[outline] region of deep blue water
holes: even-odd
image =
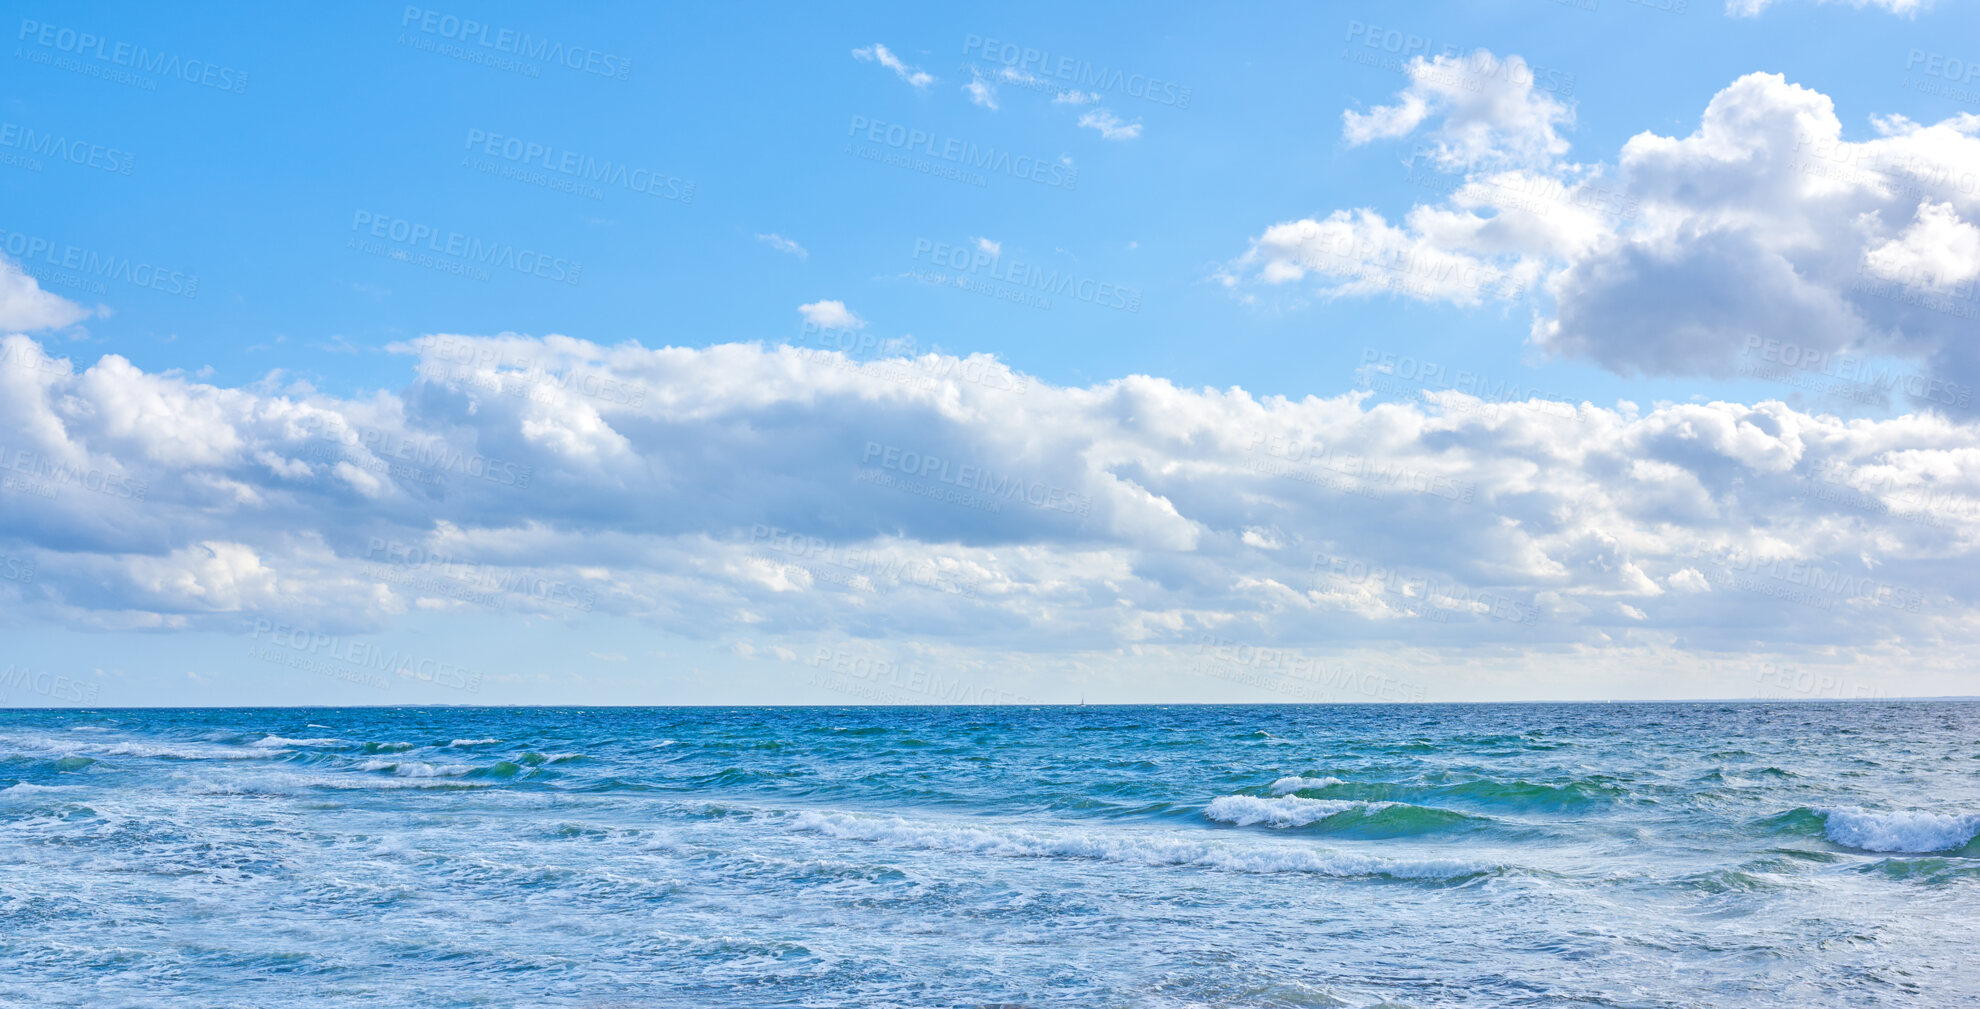
[[[0,711],[0,1006],[1402,1006],[1663,1007],[1974,1006],[1980,990],[1980,702],[1567,705],[669,709],[337,709]]]

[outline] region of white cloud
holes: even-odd
[[[1255,241],[1251,250],[1234,265],[1240,271],[1251,271],[1267,285],[1301,281],[1311,273],[1337,280],[1327,291],[1332,296],[1394,292],[1422,298],[1473,305],[1488,297],[1515,297],[1537,276],[1537,268],[1528,262],[1502,266],[1489,256],[1466,252],[1455,252],[1419,230],[1394,226],[1374,211],[1337,211],[1324,220],[1307,219],[1272,225]]]
[[[1272,225],[1220,275],[1226,285],[1277,285],[1318,275],[1325,295],[1387,293],[1464,304],[1537,295],[1532,342],[1555,354],[1588,358],[1618,373],[1733,375],[1748,347],[1775,339],[1815,352],[1915,357],[1964,382],[1980,381],[1980,345],[1971,339],[1980,267],[1980,194],[1970,186],[1971,165],[1980,163],[1980,117],[1966,113],[1926,127],[1898,117],[1876,119],[1873,139],[1847,141],[1829,98],[1770,74],[1750,74],[1713,96],[1693,134],[1679,139],[1644,131],[1626,142],[1612,167],[1567,163],[1553,128],[1562,118],[1526,86],[1510,84],[1474,97],[1467,113],[1415,80],[1400,104],[1349,120],[1351,137],[1363,142],[1424,132],[1428,165],[1459,175],[1443,204],[1415,206],[1394,224],[1368,208]],[[1478,167],[1525,160],[1522,168]],[[1492,67],[1518,66],[1513,56]]]
[[[1689,593],[1710,592],[1710,585],[1703,573],[1694,568],[1686,567],[1675,572],[1666,579],[1667,585],[1673,590]]]
[[[31,332],[68,326],[87,318],[91,312],[59,296],[41,289],[37,280],[16,264],[0,255],[0,333]]]
[[[1569,149],[1558,130],[1573,123],[1573,110],[1543,90],[1537,89],[1534,75],[1519,55],[1500,60],[1483,48],[1468,56],[1440,55],[1432,59],[1414,57],[1408,68],[1410,81],[1394,105],[1378,106],[1365,113],[1343,111],[1343,135],[1350,146],[1408,136],[1433,117],[1439,124],[1429,135],[1436,145],[1420,152],[1446,166],[1464,166],[1474,170],[1545,166]]]
[[[1978,272],[1972,222],[1980,213],[1980,193],[1961,190],[1962,166],[1980,162],[1980,117],[1963,115],[1926,128],[1897,118],[1879,121],[1883,136],[1859,142],[1845,140],[1829,98],[1773,74],[1746,75],[1712,98],[1696,131],[1682,139],[1640,133],[1623,147],[1618,166],[1629,197],[1642,207],[1634,222],[1619,222],[1586,252],[1568,259],[1550,280],[1556,316],[1536,326],[1535,341],[1558,352],[1586,356],[1620,372],[1730,374],[1750,339],[1780,339],[1822,352],[1884,353],[1924,359],[1970,378],[1976,375],[1971,284],[1948,299],[1930,297]]]
[[[326,629],[384,627],[413,612],[444,614],[468,605],[444,588],[454,570],[565,590],[508,597],[510,613],[569,618],[575,586],[593,594],[595,613],[718,641],[747,625],[753,646],[809,653],[819,639],[913,640],[965,656],[1194,649],[1205,636],[1394,658],[1406,646],[1421,668],[1511,654],[1586,670],[1592,653],[1745,654],[1751,649],[1884,648],[1915,639],[1953,656],[1980,644],[1980,567],[1965,562],[1980,541],[1980,427],[1933,416],[1847,421],[1764,402],[1545,410],[1448,394],[1431,403],[1368,406],[1359,394],[1289,400],[1131,376],[1079,389],[1022,380],[993,359],[934,356],[863,363],[791,348],[598,346],[560,336],[426,337],[392,349],[419,357],[418,379],[402,391],[344,399],[307,391],[214,387],[107,356],[84,368],[0,368],[0,430],[7,431],[0,553],[36,562],[32,582],[0,582],[0,610],[57,626],[232,630],[261,617]],[[447,569],[394,569],[381,543],[448,559]]]
[[[773,233],[759,233],[754,236],[777,251],[797,256],[802,260],[808,260],[808,251],[800,243]]]
[[[975,237],[975,243],[979,249],[994,258],[1001,256],[1001,243],[985,237]]]
[[[999,108],[996,87],[979,75],[973,77],[961,87],[968,94],[972,103],[994,111]]]
[[[800,305],[799,310],[807,323],[826,330],[849,330],[865,328],[866,322],[848,309],[841,300],[821,300],[816,302]]]
[[[935,80],[933,76],[904,63],[883,44],[877,43],[873,45],[852,50],[852,55],[858,60],[876,62],[882,66],[895,72],[900,79],[918,89],[925,88]]]
[[[973,104],[995,111],[1000,110],[999,84],[1009,84],[1025,90],[1050,95],[1050,104],[1055,105],[1080,107],[1098,104],[1102,96],[1096,92],[1061,88],[1048,80],[1016,67],[1004,66],[988,72],[971,66],[972,78],[960,86]],[[1079,126],[1096,130],[1104,139],[1121,141],[1136,139],[1143,129],[1140,121],[1126,122],[1111,110],[1095,108],[1082,113],[1077,120]]]
[[[1879,278],[1938,291],[1952,290],[1980,275],[1980,229],[1963,219],[1950,203],[1925,202],[1919,205],[1914,223],[1883,245],[1870,249],[1865,256],[1865,265]]]
[[[1078,121],[1079,126],[1095,129],[1104,139],[1119,141],[1130,140],[1139,137],[1142,127],[1141,122],[1126,123],[1110,110],[1102,108],[1092,110],[1081,115]]]

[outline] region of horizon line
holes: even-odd
[[[132,711],[462,708],[549,709],[555,708],[650,709],[744,708],[749,709],[839,709],[846,708],[909,709],[981,708],[1002,709],[1109,707],[1338,707],[1357,706],[1402,707],[1516,705],[1716,704],[1816,704],[1963,702],[1980,701],[1980,695],[1942,695],[1934,696],[1867,698],[1719,698],[1576,700],[1420,701],[1402,702],[1392,701],[1102,702],[1075,702],[1008,704],[628,704],[563,704],[443,703],[367,704],[198,705],[0,707],[0,712],[61,711],[77,712]]]

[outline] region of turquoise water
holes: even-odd
[[[0,1004],[31,1006],[1406,1006],[1653,1007],[1972,1006],[1980,1001],[1980,702],[1578,705],[691,709],[281,709],[0,713]]]

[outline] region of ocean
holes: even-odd
[[[1973,1007],[1980,989],[1980,701],[1438,705],[683,708],[413,708],[0,711],[0,1006],[562,1007],[733,1006]]]

